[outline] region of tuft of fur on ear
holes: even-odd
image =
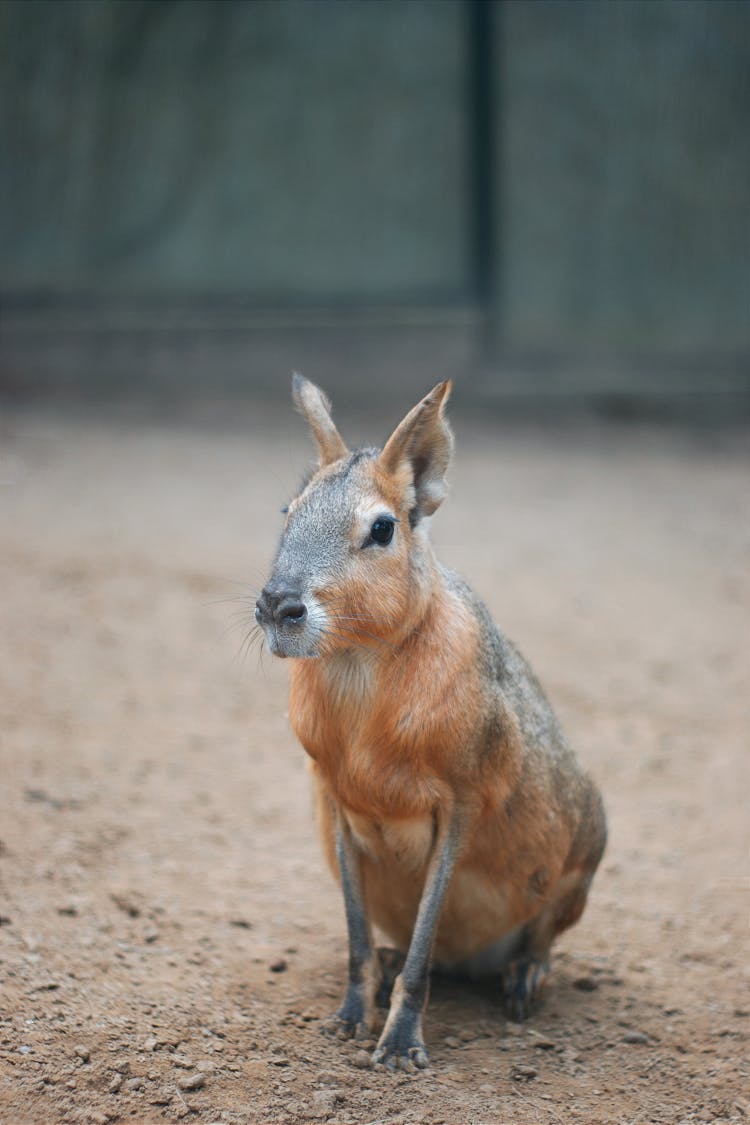
[[[439,384],[409,412],[389,438],[380,455],[380,465],[392,475],[405,463],[411,468],[416,498],[416,507],[413,522],[417,522],[420,517],[430,515],[437,509],[447,494],[445,476],[453,450],[453,436],[444,414],[444,408],[451,391],[451,380]]]
[[[322,390],[316,385],[299,374],[295,372],[292,377],[293,400],[297,408],[307,420],[318,448],[322,467],[347,456],[349,452],[332,419],[330,401]]]

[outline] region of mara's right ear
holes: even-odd
[[[321,468],[347,456],[349,452],[332,419],[330,401],[319,387],[299,374],[294,372],[292,379],[293,400],[297,408],[306,418],[318,447]]]
[[[439,384],[408,413],[388,440],[380,455],[380,464],[390,474],[395,474],[404,463],[411,469],[416,502],[415,519],[432,514],[444,499],[447,492],[445,477],[453,449],[453,436],[443,411],[451,390],[451,380]]]

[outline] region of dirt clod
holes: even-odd
[[[337,1105],[341,1100],[341,1096],[338,1090],[325,1089],[313,1092],[311,1104],[309,1110],[310,1116],[317,1119],[330,1117],[335,1111]]]
[[[198,1070],[194,1073],[185,1075],[179,1078],[177,1084],[180,1089],[188,1092],[200,1089],[206,1084],[206,1075]]]
[[[534,1067],[524,1064],[514,1064],[511,1069],[511,1076],[514,1080],[521,1081],[530,1081],[537,1077],[537,1071]]]
[[[645,1033],[638,1030],[630,1030],[622,1037],[622,1041],[627,1044],[636,1045],[645,1045],[650,1043],[650,1037]]]
[[[166,1106],[172,1103],[174,1096],[172,1092],[169,1089],[165,1088],[160,1090],[159,1090],[151,1096],[149,1100],[151,1104],[159,1106]]]

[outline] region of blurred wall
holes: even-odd
[[[422,0],[418,3],[188,2],[169,0],[23,0],[0,6],[2,153],[4,284],[10,287],[106,288],[133,291],[233,293],[264,301],[359,299],[381,300],[404,294],[455,294],[467,285],[464,218],[467,209],[462,88],[466,63],[461,3]]]
[[[454,324],[452,362],[470,365],[501,357],[602,354],[722,357],[747,373],[750,353],[750,4],[737,0],[520,0],[484,4],[470,0],[246,0],[0,0],[0,237],[5,336],[18,375],[26,361],[12,350],[16,325],[31,339],[40,308],[82,306],[125,299],[143,309],[196,301],[203,311],[239,301],[246,308],[350,310],[380,308],[382,324],[422,316],[427,331]]]
[[[578,341],[643,349],[750,350],[750,4],[731,0],[627,0],[623,3],[582,0],[553,0],[535,3],[508,3],[504,10],[505,35],[502,127],[505,132],[503,270],[504,324],[513,341],[570,347]]]

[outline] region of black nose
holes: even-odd
[[[307,616],[307,607],[301,599],[301,593],[297,590],[285,587],[281,588],[269,584],[262,592],[256,603],[256,617],[260,623],[273,621],[277,626],[294,625],[302,624]]]

